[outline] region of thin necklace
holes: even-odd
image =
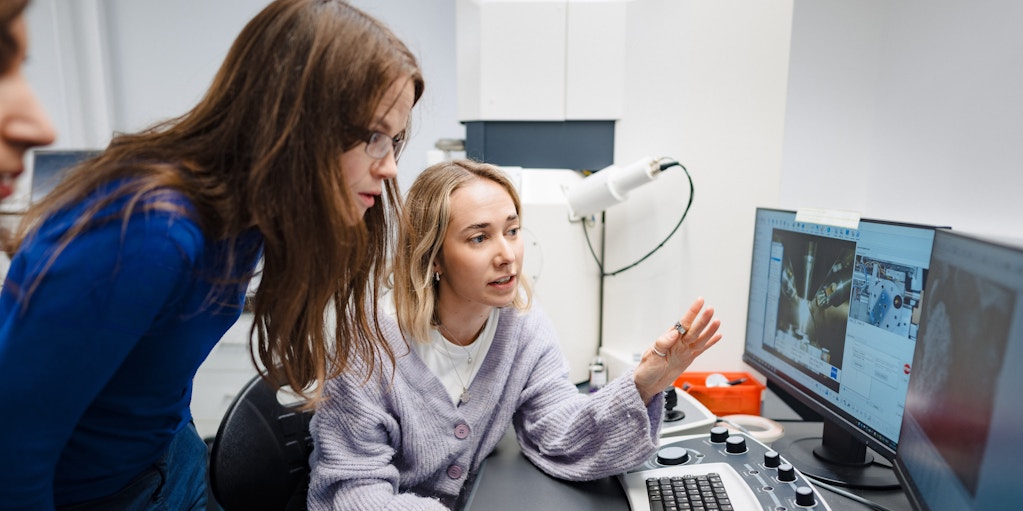
[[[450,364],[453,372],[454,372],[462,388],[462,391],[459,397],[459,403],[463,404],[469,401],[470,396],[466,384],[463,380],[456,367],[447,346],[448,341],[443,338],[440,341],[448,358]],[[471,378],[474,364],[470,364],[467,378]]]
[[[455,338],[442,324],[438,324],[438,328],[441,330],[442,336],[451,341],[451,343],[458,345],[467,355],[467,365],[472,365],[474,360],[473,348],[459,344]],[[475,342],[485,328],[487,322],[485,321],[483,325],[476,333],[469,343],[470,345],[475,344]],[[480,349],[478,344],[474,347],[477,352]]]

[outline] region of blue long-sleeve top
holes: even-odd
[[[47,220],[13,257],[0,298],[0,502],[4,509],[49,509],[113,494],[163,455],[173,436],[191,420],[190,405],[193,377],[206,356],[241,313],[247,281],[224,278],[227,243],[207,240],[197,224],[184,213],[163,211],[135,212],[126,225],[119,217],[85,231],[64,248],[47,269],[61,236],[96,196]],[[238,257],[235,274],[243,277],[254,268],[262,244],[259,233],[251,230],[234,249]],[[45,276],[23,307],[24,294],[45,267]],[[180,193],[162,191],[190,212],[191,202]],[[118,201],[104,210],[113,213],[123,208],[125,200]]]

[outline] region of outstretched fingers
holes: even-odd
[[[702,339],[706,340],[716,331],[719,325],[713,327],[714,311],[713,307],[708,307],[698,315],[696,320],[691,323],[687,329],[686,333],[682,337],[683,341],[690,344],[697,342]]]
[[[705,351],[722,339],[723,334],[719,332],[721,323],[719,319],[713,319],[698,337],[693,340],[687,340],[690,346],[699,353]]]
[[[705,301],[702,297],[698,297],[672,328],[670,328],[656,340],[652,349],[654,354],[664,357],[677,348],[691,347],[694,342],[707,342],[719,328],[720,322],[713,319],[714,310],[711,306],[704,309]]]
[[[689,309],[685,312],[676,324],[675,329],[680,335],[684,337],[686,332],[691,329],[694,323],[700,315],[700,311],[704,308],[705,302],[704,297],[698,297],[691,305]]]

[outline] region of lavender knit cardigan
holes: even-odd
[[[492,346],[470,388],[471,400],[456,407],[439,381],[406,345],[393,318],[380,316],[384,333],[398,357],[393,375],[388,361],[366,382],[364,361],[357,361],[340,377],[326,383],[327,402],[316,412],[311,426],[315,447],[311,457],[312,477],[308,494],[309,510],[443,510],[455,506],[487,455],[491,453],[510,425],[514,425],[518,442],[527,459],[552,476],[568,480],[589,480],[617,474],[639,465],[655,451],[663,410],[663,398],[659,395],[645,407],[629,371],[593,395],[580,394],[568,377],[568,364],[560,353],[552,323],[536,306],[524,315],[511,308],[502,309]]]

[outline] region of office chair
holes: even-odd
[[[308,457],[313,447],[308,425],[313,412],[299,410],[299,404],[282,404],[278,398],[279,385],[273,385],[258,375],[247,383],[225,413],[210,451],[209,475],[212,492],[218,504],[226,511],[246,511],[273,510],[304,511],[309,478]]]

